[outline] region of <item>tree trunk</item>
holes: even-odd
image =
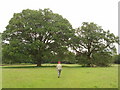
[[[87,57],[89,61],[87,64],[87,67],[91,67],[92,62],[91,59],[90,55],[89,53]]]
[[[37,65],[37,67],[40,67],[41,65],[41,60],[38,60]]]

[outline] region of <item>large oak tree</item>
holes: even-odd
[[[41,9],[37,10],[33,10],[27,9],[19,13],[15,13],[14,15],[9,22],[9,23],[6,28],[2,35],[4,44],[6,42],[8,42],[7,45],[8,48],[10,45],[10,51],[7,51],[9,56],[11,52],[13,57],[15,54],[16,53],[23,53],[23,54],[28,56],[29,57],[33,60],[37,62],[37,66],[41,66],[42,61],[46,59],[44,58],[47,56],[49,56],[49,54],[56,55],[60,56],[62,52],[66,51],[67,49],[68,42],[70,39],[70,38],[74,33],[72,29],[72,27],[68,20],[64,18],[60,15],[52,12],[50,9],[46,9],[42,10]]]
[[[116,51],[116,49],[114,43],[119,43],[118,37],[116,37],[112,32],[111,34],[109,30],[107,31],[103,30],[101,26],[98,26],[97,24],[90,22],[92,23],[84,22],[83,22],[82,26],[76,29],[76,36],[71,39],[73,39],[71,44],[73,49],[73,51],[74,49],[77,55],[78,62],[84,65],[85,66],[90,66],[94,65],[101,66],[108,66],[112,61],[112,56]]]

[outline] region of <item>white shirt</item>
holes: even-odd
[[[62,70],[62,65],[61,64],[57,64],[56,68],[59,70]]]

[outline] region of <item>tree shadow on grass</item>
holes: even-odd
[[[19,68],[17,69],[22,68],[43,68],[52,67],[56,67],[54,66],[43,66],[39,67],[35,66],[6,66],[1,68],[7,68],[11,69],[14,68]]]
[[[5,66],[1,68],[11,69],[15,69],[28,68],[56,68],[56,65],[51,65],[53,66],[49,65],[51,66],[47,65],[49,66],[43,66],[39,67],[35,66]],[[63,69],[64,67],[67,68],[87,68],[89,67],[76,66],[65,66],[64,64]]]

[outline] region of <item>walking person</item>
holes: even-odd
[[[62,67],[61,62],[59,60],[58,63],[56,67],[58,72],[58,78],[60,78]]]

